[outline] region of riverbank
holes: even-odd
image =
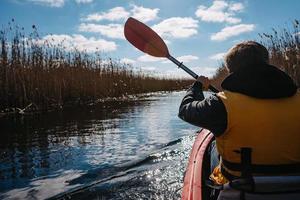
[[[49,112],[62,111],[66,109],[70,109],[74,108],[75,109],[79,107],[84,107],[88,108],[88,107],[92,108],[96,106],[99,107],[107,108],[108,107],[112,107],[116,105],[128,104],[141,101],[146,100],[152,97],[155,98],[155,96],[160,95],[166,95],[172,92],[180,91],[182,90],[175,90],[171,91],[163,91],[144,93],[137,94],[118,97],[108,97],[100,99],[93,101],[87,101],[83,102],[78,99],[78,101],[68,103],[64,105],[62,105],[54,104],[48,107],[48,109],[44,110],[38,108],[38,106],[32,103],[23,108],[7,108],[3,110],[0,110],[0,118],[2,117],[6,117],[14,115],[18,116],[27,115],[31,115],[45,113]]]
[[[150,74],[140,70],[138,68],[111,58],[105,58],[98,52],[92,52],[80,51],[76,48],[70,49],[65,48],[63,44],[52,41],[41,39],[35,26],[32,27],[32,33],[27,34],[12,21],[8,26],[0,31],[0,113],[16,113],[23,114],[26,112],[44,111],[62,108],[66,106],[73,106],[103,101],[107,99],[126,99],[137,94],[161,91],[170,91],[179,90],[184,88],[191,84],[191,80],[177,79]]]

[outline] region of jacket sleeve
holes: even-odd
[[[205,98],[202,89],[202,84],[199,82],[195,82],[192,86],[187,92],[181,103],[178,116],[185,121],[197,126],[210,130],[217,137],[224,133],[227,127],[227,113],[225,107],[223,103],[216,94],[212,94]]]

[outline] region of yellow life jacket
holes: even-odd
[[[235,152],[239,150],[243,147],[250,147],[252,150],[252,164],[257,165],[282,165],[300,163],[300,93],[298,92],[293,96],[288,98],[272,99],[261,99],[255,98],[238,93],[228,91],[224,91],[217,94],[224,104],[227,112],[227,129],[222,135],[216,138],[217,149],[223,160],[220,165],[228,174],[235,176],[239,176],[241,175],[240,171],[236,171],[229,168],[225,163],[241,163],[241,156]],[[227,176],[222,172],[223,175]]]

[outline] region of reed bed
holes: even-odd
[[[287,73],[295,82],[299,89],[300,85],[300,27],[299,20],[293,20],[291,25],[285,28],[279,28],[279,30],[274,29],[274,27],[270,33],[265,33],[259,34],[258,42],[262,43],[269,51],[270,57],[270,63],[276,66]],[[220,89],[221,87],[221,83],[228,73],[223,63],[212,78],[213,83]]]
[[[270,62],[284,71],[292,77],[299,88],[300,84],[300,25],[298,20],[294,20],[291,26],[277,30],[273,28],[271,33],[267,33],[259,34],[261,40],[260,42],[267,47],[270,53]]]
[[[124,97],[134,94],[161,91],[166,91],[182,89],[192,82],[189,80],[166,78],[162,78],[136,70],[131,66],[112,59],[103,59],[100,53],[88,53],[74,49],[70,51],[61,45],[54,45],[49,41],[43,41],[42,45],[37,29],[33,24],[31,33],[26,35],[24,29],[17,26],[12,19],[7,28],[3,28],[0,32],[0,112],[7,112],[22,108],[33,107],[39,110],[46,110],[69,105],[83,104],[89,102],[110,97]]]
[[[218,68],[215,73],[211,79],[211,84],[215,87],[220,91],[222,90],[221,84],[222,82],[229,74],[223,62],[221,65],[222,66]]]

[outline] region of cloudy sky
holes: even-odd
[[[85,50],[89,52],[101,51],[105,57],[112,57],[149,71],[154,71],[160,75],[185,76],[185,73],[166,60],[147,56],[136,50],[125,39],[123,33],[123,26],[127,18],[131,16],[138,19],[150,26],[159,33],[166,42],[172,55],[182,61],[189,67],[199,74],[210,76],[220,64],[224,53],[233,45],[243,40],[258,39],[258,33],[270,32],[272,28],[283,27],[294,19],[299,19],[300,1],[296,0],[214,0],[139,0],[19,0],[0,0],[0,26],[5,25],[13,17],[19,26],[24,26],[26,30],[30,30],[32,25],[36,25],[43,39],[53,39],[57,43],[64,41],[64,45],[69,49],[74,46],[81,50]]]

